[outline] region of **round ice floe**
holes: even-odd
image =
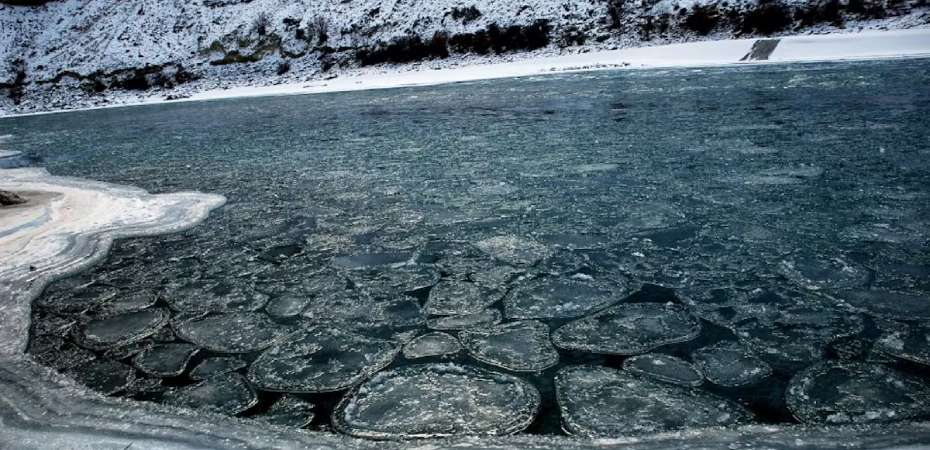
[[[273,391],[304,393],[332,392],[348,388],[390,364],[400,349],[394,342],[366,337],[343,329],[323,325],[311,327],[293,334],[265,350],[250,366],[248,374],[249,380],[263,389]]]
[[[135,380],[135,372],[133,368],[126,364],[110,360],[99,359],[74,367],[70,373],[79,382],[105,395],[111,395],[124,390]]]
[[[614,306],[593,315],[573,321],[557,329],[552,335],[552,339],[556,346],[564,349],[606,354],[629,355],[643,353],[663,345],[690,341],[698,336],[701,330],[700,321],[684,307],[676,304],[642,303],[629,303]]]
[[[167,343],[155,345],[138,353],[133,359],[133,364],[140,370],[149,375],[159,377],[172,377],[179,376],[183,373],[191,359],[197,353],[198,348],[190,344],[182,343]]]
[[[491,256],[505,263],[517,266],[526,266],[534,264],[549,256],[551,252],[547,247],[533,240],[514,236],[497,236],[477,242],[476,247]]]
[[[546,324],[536,321],[519,321],[483,328],[464,330],[459,333],[460,340],[471,356],[480,361],[512,371],[529,372],[541,371],[555,365],[559,359],[558,353],[549,340],[549,329]]]
[[[218,375],[237,371],[249,365],[245,361],[237,357],[210,357],[204,359],[191,370],[188,376],[194,380],[201,380]]]
[[[169,317],[167,311],[160,309],[145,310],[92,320],[78,330],[77,337],[80,344],[91,349],[100,350],[123,345],[138,341],[150,336],[167,323]]]
[[[801,371],[792,378],[786,393],[788,409],[801,421],[815,423],[856,423],[901,421],[930,416],[930,384],[919,377],[902,373],[883,365],[873,364],[824,362]]]
[[[690,363],[674,356],[658,353],[652,353],[630,357],[623,362],[623,369],[632,373],[660,381],[682,386],[695,387],[703,383],[703,375]]]
[[[61,337],[52,335],[34,335],[29,342],[27,352],[32,355],[34,359],[42,365],[61,371],[69,369],[76,366],[90,361],[96,358],[94,353],[78,346],[72,342]]]
[[[256,290],[252,286],[246,285],[239,286],[222,283],[196,281],[181,286],[169,288],[164,297],[172,309],[179,312],[227,312],[256,311],[262,308],[269,301],[269,296]]]
[[[930,367],[930,329],[922,326],[912,326],[901,326],[902,329],[896,330],[882,336],[875,344],[875,349],[886,354],[905,360]]]
[[[456,354],[462,350],[460,343],[454,336],[441,332],[431,332],[415,338],[407,343],[403,348],[403,354],[406,359],[413,359]]]
[[[484,290],[474,283],[454,280],[447,280],[440,282],[432,288],[424,308],[426,313],[434,315],[459,315],[476,313],[498,300],[499,296],[495,296]]]
[[[336,429],[351,435],[368,438],[385,439],[425,438],[458,435],[500,435],[513,433],[523,430],[533,421],[540,404],[540,396],[535,387],[516,377],[472,367],[449,364],[428,364],[408,366],[380,373],[343,398],[333,413],[333,424]]]
[[[723,341],[712,346],[699,349],[692,353],[691,357],[702,371],[709,381],[717,385],[727,387],[738,387],[757,383],[768,377],[772,371],[770,366],[737,343],[730,341]]]
[[[254,419],[272,425],[291,428],[303,428],[309,425],[313,421],[315,414],[313,410],[315,406],[314,404],[292,396],[285,395],[279,399],[266,411],[259,415],[251,417]]]
[[[555,379],[556,397],[562,416],[563,430],[572,435],[587,437],[617,437],[625,435],[714,426],[727,426],[749,422],[753,416],[740,405],[701,390],[681,387],[653,381],[614,369],[595,366],[573,366],[561,369]]]
[[[579,317],[601,309],[624,298],[629,292],[624,286],[577,279],[543,278],[523,284],[514,289],[504,300],[504,315],[509,318],[527,319],[532,318],[570,318]]]
[[[258,401],[257,395],[252,387],[246,381],[240,374],[230,373],[210,378],[197,384],[180,388],[167,392],[164,396],[165,403],[189,408],[202,409],[229,415],[236,415],[254,406]]]
[[[430,268],[419,266],[412,267],[388,268],[360,271],[352,271],[347,275],[356,289],[374,297],[390,297],[436,285],[441,275],[436,271]]]
[[[319,323],[343,322],[349,324],[370,324],[379,323],[398,327],[420,325],[426,321],[419,303],[415,298],[404,296],[392,299],[377,300],[371,297],[363,295],[359,296],[346,292],[342,292],[333,296],[323,296],[316,299],[300,314],[311,321]]]
[[[35,304],[41,308],[63,313],[75,313],[96,308],[108,302],[119,293],[117,289],[110,286],[92,283],[87,285],[78,286],[73,289],[57,289],[53,292],[47,292],[42,296],[35,300]]]
[[[930,320],[930,296],[909,294],[874,290],[849,290],[837,293],[835,296],[856,308],[876,316],[895,320],[912,321],[921,321]]]
[[[855,335],[863,331],[864,325],[861,317],[845,310],[812,304],[798,304],[796,305],[771,305],[770,311],[757,317],[746,318],[730,327],[741,341],[765,359],[781,362],[811,362],[821,359],[828,345],[836,339]]]
[[[500,322],[502,318],[501,314],[498,310],[489,308],[483,311],[472,314],[447,316],[431,318],[427,321],[427,326],[432,329],[439,330],[460,330],[470,328],[484,327],[496,324]]]
[[[100,315],[108,316],[144,310],[154,306],[159,299],[155,292],[148,290],[140,290],[134,292],[117,294],[109,301],[100,307],[98,311]]]
[[[868,270],[853,263],[838,257],[831,258],[823,257],[799,257],[792,260],[785,260],[780,263],[779,270],[782,275],[801,286],[810,289],[850,289],[863,286],[867,283],[870,276]]]
[[[265,307],[265,310],[269,316],[282,319],[295,317],[301,314],[304,310],[315,298],[302,294],[285,293],[285,294],[272,298]]]
[[[247,353],[263,349],[269,346],[278,339],[289,333],[291,329],[276,323],[262,313],[230,313],[209,315],[205,317],[173,323],[173,327],[180,338],[211,351],[222,353]]]

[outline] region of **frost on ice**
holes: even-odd
[[[218,314],[195,318],[173,324],[173,328],[179,337],[208,350],[220,353],[248,353],[266,348],[292,330],[276,323],[268,318],[264,313],[240,313]]]
[[[792,379],[786,393],[788,409],[802,422],[838,424],[845,423],[883,422],[908,420],[930,415],[930,385],[922,378],[900,372],[884,365],[852,362],[847,363],[823,362],[797,373]]]
[[[406,359],[414,359],[438,356],[454,355],[458,353],[462,350],[462,346],[454,336],[441,332],[432,332],[417,337],[405,344],[403,348],[403,354]]]
[[[236,415],[256,405],[258,401],[257,394],[241,375],[233,373],[214,376],[196,384],[175,389],[165,394],[165,401],[170,404],[192,408],[203,409],[230,415]]]
[[[497,301],[499,297],[471,282],[452,280],[438,282],[430,291],[428,300],[425,306],[425,310],[428,314],[437,315],[460,315],[478,313],[491,304]]]
[[[710,382],[720,386],[729,387],[736,387],[758,383],[768,377],[772,372],[771,367],[739,344],[731,341],[723,341],[712,346],[699,349],[692,353],[692,358]]]
[[[644,303],[628,303],[614,306],[593,315],[569,323],[557,329],[552,335],[552,339],[556,346],[568,350],[576,350],[596,353],[620,355],[633,355],[646,352],[662,345],[691,341],[699,335],[701,328],[699,320],[684,307],[674,304]]]
[[[464,330],[459,333],[460,340],[471,356],[478,360],[491,365],[518,372],[536,372],[544,370],[555,365],[559,359],[558,353],[549,340],[549,328],[545,323],[531,320],[506,323],[486,328]]]
[[[504,300],[504,312],[506,317],[520,319],[543,318],[569,318],[580,317],[603,308],[624,298],[629,292],[624,286],[577,279],[543,278],[523,284],[514,289]]]
[[[131,366],[120,362],[109,360],[99,359],[74,367],[70,373],[74,376],[77,381],[105,395],[112,395],[126,389],[135,379],[135,372]]]
[[[637,375],[672,384],[690,387],[697,387],[703,383],[703,375],[691,363],[676,357],[660,353],[650,353],[627,358],[623,364],[623,369]]]
[[[696,427],[725,426],[749,422],[752,418],[752,414],[736,403],[701,390],[681,387],[637,377],[615,369],[596,366],[570,366],[560,370],[555,379],[556,397],[562,417],[563,427],[569,434],[587,437],[613,437],[641,433],[650,433]]]
[[[534,386],[516,377],[473,367],[450,364],[428,364],[408,366],[379,373],[344,398],[333,413],[333,425],[339,430],[355,436],[379,439],[397,439],[435,437],[459,435],[501,435],[522,431],[533,421],[540,404],[540,395]]]
[[[314,326],[293,334],[265,350],[251,365],[248,372],[249,380],[262,389],[272,391],[302,393],[314,393],[338,391],[350,387],[385,367],[393,361],[399,349],[394,342],[371,338],[330,326]]]
[[[884,335],[876,342],[875,347],[880,352],[908,361],[926,366],[930,366],[930,329],[922,326],[914,325],[902,325],[900,329],[892,331]]]
[[[178,286],[173,286],[166,290],[165,298],[172,310],[179,312],[221,312],[256,311],[262,308],[269,301],[269,296],[248,285],[233,285],[223,282],[199,280]]]
[[[428,319],[427,324],[429,328],[437,330],[460,330],[470,328],[485,327],[499,323],[502,319],[501,313],[496,309],[489,308],[474,314],[459,315],[435,317]]]

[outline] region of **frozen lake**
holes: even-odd
[[[137,186],[155,192],[194,190],[225,195],[229,202],[202,225],[181,234],[119,241],[102,266],[52,285],[36,303],[30,351],[36,358],[106,394],[217,411],[278,424],[376,438],[515,433],[611,436],[745,423],[861,423],[930,419],[930,125],[930,60],[894,61],[589,73],[362,92],[145,106],[0,120],[7,146],[35,159],[53,173]]]

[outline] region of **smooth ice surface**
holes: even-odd
[[[220,353],[248,353],[266,348],[293,330],[272,321],[266,315],[259,313],[230,313],[212,315],[174,323],[172,327],[180,338],[193,343],[203,348]]]
[[[421,335],[406,343],[403,348],[403,356],[408,359],[413,359],[437,356],[454,355],[461,351],[462,347],[457,338],[449,334],[440,332],[432,332]]]
[[[530,320],[506,323],[486,328],[462,330],[459,334],[459,339],[472,357],[487,364],[518,372],[535,372],[544,370],[555,365],[559,359],[558,353],[549,338],[549,327],[544,323],[537,321]]]
[[[595,314],[566,324],[553,332],[552,339],[556,346],[568,350],[619,355],[633,355],[646,352],[662,345],[689,341],[697,337],[701,330],[701,325],[698,319],[684,307],[674,304],[646,303],[629,303],[617,305]]]
[[[760,359],[738,343],[730,341],[723,341],[712,346],[701,348],[692,353],[691,357],[709,381],[720,386],[729,387],[736,387],[758,383],[771,375],[772,369],[766,362]]]
[[[562,416],[563,428],[572,435],[588,437],[616,437],[634,434],[684,429],[693,427],[724,426],[748,422],[753,416],[739,404],[700,390],[680,387],[636,377],[619,370],[594,366],[570,366],[560,370],[555,379],[556,395]]]
[[[260,388],[272,391],[293,392],[329,392],[345,389],[372,375],[392,362],[400,348],[394,342],[371,338],[329,326],[314,326],[290,335],[265,350],[250,366],[248,374],[249,380]]]
[[[71,371],[72,376],[79,382],[105,395],[111,395],[119,392],[127,388],[135,379],[135,373],[132,367],[126,364],[120,362],[109,360],[94,360],[82,365],[74,367]]]
[[[167,324],[168,315],[163,309],[151,309],[135,312],[127,313],[91,321],[81,328],[78,332],[79,341],[82,345],[92,348],[101,350],[121,345],[126,345],[145,338],[157,332],[159,328]]]
[[[504,302],[504,315],[509,318],[520,319],[541,318],[545,319],[558,318],[571,318],[585,315],[603,308],[624,298],[629,292],[624,283],[609,283],[567,278],[556,278],[552,277],[527,282],[520,285],[508,294]]]
[[[176,389],[165,394],[166,403],[192,408],[201,409],[232,415],[240,413],[254,406],[259,401],[255,392],[242,375],[232,373],[212,377],[196,384]]]
[[[860,363],[844,363],[824,362],[803,370],[793,377],[786,393],[788,407],[799,420],[806,422],[835,424],[840,423],[888,422],[930,416],[930,383],[920,377],[900,372],[884,365]]]
[[[292,396],[285,395],[279,399],[266,411],[255,417],[258,420],[273,425],[292,428],[303,428],[313,421],[315,414],[313,410],[316,405]]]
[[[540,403],[540,396],[535,387],[516,377],[472,367],[449,364],[429,364],[409,366],[380,373],[343,399],[334,412],[333,423],[336,428],[351,435],[379,439],[400,439],[464,435],[496,435],[513,433],[526,428],[533,420]]]
[[[672,384],[691,387],[695,387],[701,385],[703,381],[703,375],[690,363],[674,356],[658,353],[650,353],[627,358],[623,364],[623,369],[635,374]]]
[[[158,344],[143,350],[133,358],[133,365],[141,371],[149,375],[160,377],[172,377],[181,375],[186,369],[189,362],[198,351],[198,347],[185,343],[169,343],[167,344]]]
[[[231,356],[225,356],[221,357],[209,357],[204,359],[194,367],[193,367],[188,375],[192,380],[202,380],[213,376],[237,371],[248,366],[247,362],[237,357]]]

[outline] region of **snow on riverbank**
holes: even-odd
[[[589,70],[717,66],[731,64],[762,63],[776,63],[930,56],[930,27],[906,30],[884,31],[866,31],[861,33],[792,36],[770,40],[749,39],[708,41],[610,50],[555,56],[540,56],[496,63],[452,65],[438,68],[427,65],[406,65],[357,69],[347,72],[344,76],[327,80],[288,83],[268,86],[241,86],[224,89],[192,90],[187,97],[176,101],[193,101],[266,96],[323,93],[427,85]],[[166,98],[125,96],[114,98],[114,104],[101,107],[109,107],[164,103]],[[778,41],[772,51],[762,59],[748,57],[756,41]],[[49,111],[30,114],[45,114],[61,111]]]

